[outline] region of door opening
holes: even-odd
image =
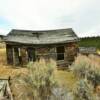
[[[35,55],[35,49],[33,48],[29,48],[27,49],[28,57],[28,61],[35,61],[36,60]]]
[[[57,54],[57,60],[64,60],[64,56],[65,50],[64,46],[60,46],[56,48]]]

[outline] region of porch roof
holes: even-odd
[[[64,29],[48,30],[35,31],[29,30],[17,30],[15,29],[11,30],[7,36],[5,36],[4,41],[7,42],[12,42],[26,44],[52,44],[65,43],[78,41],[78,38],[74,31],[70,28],[68,29]]]

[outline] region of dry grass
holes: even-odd
[[[92,70],[97,71],[98,70],[99,72],[100,68],[100,56],[92,55],[87,56],[83,55],[81,55],[79,54],[76,59],[72,66],[71,66],[74,72],[77,76],[82,78],[82,75],[84,78],[84,74],[85,76],[87,72],[88,74],[88,71],[92,69]]]
[[[22,73],[27,74],[28,72],[26,68],[19,68],[17,69],[13,67],[15,66],[10,66],[6,64],[6,52],[5,48],[1,48],[0,51],[0,77],[9,77],[9,76],[13,77]],[[56,70],[55,72],[55,76],[59,84],[65,86],[66,88],[69,87],[69,89],[73,89],[72,88],[74,84],[77,80],[77,79],[74,75],[72,71],[69,72],[65,70],[65,71],[60,70]],[[83,60],[84,59],[88,61],[89,61],[89,58],[92,62],[93,63],[98,63],[100,66],[100,57],[99,56],[89,55],[88,59],[86,56],[80,56],[80,58],[79,59]],[[80,63],[79,60],[75,59],[77,60],[77,63]]]
[[[96,63],[100,65],[100,56],[92,55],[92,54],[88,56],[90,60],[94,63]]]
[[[0,50],[0,78],[4,78],[3,77],[5,78],[10,76],[13,77],[21,73],[24,74],[22,73],[26,74],[27,73],[27,69],[25,68],[21,68],[17,69],[13,68],[14,66],[7,65],[6,58],[6,50],[7,49],[3,48],[1,49]]]
[[[0,78],[6,78],[10,76],[12,78],[16,76],[16,75],[23,74],[27,74],[28,72],[26,68],[15,69],[11,68],[1,68],[0,71]]]
[[[6,66],[7,68],[6,63],[6,50],[7,49],[4,48],[0,49],[0,68],[3,67],[5,67]]]
[[[18,68],[20,69],[12,68],[15,66],[10,66],[6,64],[6,50],[7,49],[3,48],[1,49],[0,50],[0,77],[7,77],[11,76],[13,79],[13,77],[22,73],[26,74],[28,72],[26,68]],[[55,72],[55,76],[59,84],[60,84],[66,87],[67,89],[67,85],[69,88],[72,88],[72,85],[75,83],[76,79],[73,74],[72,72],[57,70]]]
[[[57,70],[56,72],[55,70],[55,75],[56,79],[58,82],[58,84],[66,88],[67,89],[72,90],[73,87],[77,80],[77,79],[71,71],[67,72],[69,71],[63,70],[65,71],[61,70]]]
[[[5,43],[1,42],[3,43],[0,43],[0,49],[5,48]]]

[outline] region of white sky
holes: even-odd
[[[0,0],[0,34],[6,34],[13,28],[33,30],[39,30],[44,29],[42,30],[49,29],[68,28],[73,28],[77,35],[81,37],[86,36],[100,36],[100,0]]]

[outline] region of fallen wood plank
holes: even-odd
[[[10,100],[13,100],[13,97],[11,91],[8,80],[7,82],[7,90],[9,97],[10,95]]]

